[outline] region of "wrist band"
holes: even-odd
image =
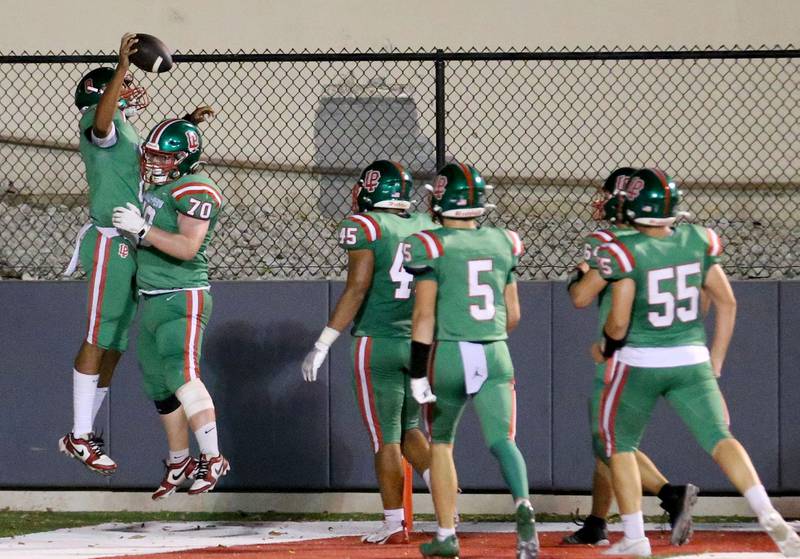
[[[627,338],[627,335],[622,338],[618,340],[610,337],[604,329],[603,332],[605,342],[602,353],[603,357],[607,359],[613,356],[615,352],[625,346]]]
[[[330,347],[336,340],[339,336],[340,332],[330,327],[326,326],[321,333],[318,339],[315,344],[319,349],[326,349]]]
[[[412,378],[422,378],[427,376],[428,363],[431,349],[431,344],[426,344],[412,340],[411,345],[411,355],[409,373]]]

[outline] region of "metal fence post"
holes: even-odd
[[[436,153],[436,162],[437,170],[443,167],[445,163],[446,146],[445,123],[445,68],[444,51],[440,49],[436,50],[435,71],[435,91]]]

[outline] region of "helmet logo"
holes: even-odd
[[[627,186],[624,191],[627,199],[630,200],[636,199],[645,185],[644,181],[640,177],[636,177],[628,181]]]
[[[381,173],[377,170],[372,170],[366,171],[363,183],[363,187],[366,191],[371,193],[375,191],[378,186],[381,177]]]
[[[630,181],[630,177],[626,175],[621,175],[616,178],[614,188],[614,194],[624,193],[626,191],[626,187]]]
[[[89,78],[84,81],[84,90],[88,93],[96,93],[100,91],[98,88],[94,87],[92,78]]]
[[[432,193],[434,198],[438,200],[442,199],[447,185],[448,181],[447,177],[442,175],[438,175],[435,180]]]
[[[189,151],[193,152],[198,150],[200,146],[198,135],[192,130],[187,130],[185,133],[187,139],[187,143]]]

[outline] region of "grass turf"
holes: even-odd
[[[63,512],[41,511],[13,511],[0,509],[0,537],[17,536],[30,533],[50,531],[54,529],[86,526],[112,522],[129,523],[141,523],[151,521],[178,522],[182,521],[255,522],[278,521],[377,521],[383,518],[378,514],[299,514],[270,512],[260,513],[196,513],[162,512],[153,513],[137,512]],[[462,515],[461,522],[514,522],[514,515]],[[696,523],[750,522],[754,519],[736,516],[730,517],[695,517]],[[572,515],[557,515],[537,514],[537,522],[570,522],[576,518]],[[432,515],[415,515],[415,521],[430,521],[434,519]],[[665,518],[660,516],[646,518],[647,522],[665,522]],[[616,515],[609,518],[610,523],[620,519]]]

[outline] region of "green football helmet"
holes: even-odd
[[[615,170],[607,177],[602,186],[598,188],[597,197],[592,202],[593,213],[592,216],[596,221],[606,220],[610,222],[621,222],[622,205],[620,202],[629,179],[636,169],[629,167],[623,167]]]
[[[623,208],[626,220],[636,224],[650,226],[668,226],[673,224],[678,214],[677,208],[681,197],[681,193],[673,179],[661,170],[654,168],[642,168],[632,174],[626,187]]]
[[[165,184],[192,172],[197,168],[202,150],[202,139],[199,129],[191,122],[180,119],[169,119],[161,122],[149,133],[142,146],[141,173],[144,181],[151,184]]]
[[[481,216],[486,212],[485,193],[487,186],[481,175],[473,166],[461,163],[451,163],[444,166],[437,174],[432,188],[431,209],[434,216],[461,219],[469,219]]]
[[[372,163],[363,170],[359,179],[353,190],[353,210],[362,212],[380,208],[407,210],[411,206],[410,196],[413,190],[413,181],[411,176],[401,164],[386,160],[379,160]]]
[[[114,77],[115,70],[108,67],[100,67],[89,72],[82,77],[75,91],[75,105],[82,110],[92,106],[98,104],[105,89]],[[132,76],[129,72],[124,79],[118,102],[119,108],[125,112],[126,116],[131,116],[144,109],[149,103],[149,98],[145,89],[135,84]]]

